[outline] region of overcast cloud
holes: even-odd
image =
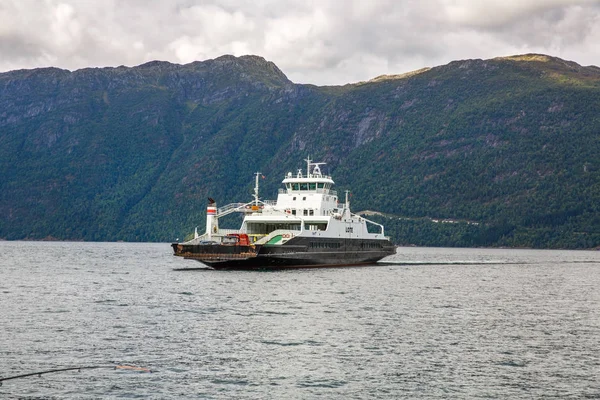
[[[397,74],[468,58],[488,58],[533,52],[552,55],[587,65],[600,65],[600,0],[297,0],[34,0],[0,0],[0,71],[51,66],[72,70],[94,66],[135,66],[151,60],[164,60],[176,63],[186,63],[214,58],[224,54],[255,54],[274,62],[294,83],[341,84],[367,80],[382,74]]]

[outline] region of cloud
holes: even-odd
[[[178,9],[179,20],[185,25],[189,27],[188,32],[194,32],[194,36],[184,35],[177,38],[168,45],[167,49],[173,52],[179,62],[186,63],[211,57],[222,54],[244,55],[251,51],[251,46],[246,39],[254,37],[255,23],[242,12],[238,10],[229,11],[218,6],[210,5],[200,5]]]
[[[590,0],[575,1],[571,0],[486,0],[478,1],[466,0],[442,0],[441,4],[445,12],[446,20],[452,23],[462,25],[482,27],[489,27],[500,26],[525,19],[526,20],[532,16],[537,15],[546,11],[556,9],[562,9],[578,5],[593,5],[596,1]]]
[[[50,29],[55,45],[61,48],[68,47],[68,46],[77,47],[82,37],[82,27],[75,14],[74,8],[68,4],[60,3],[54,8],[51,16]]]
[[[295,82],[321,84],[341,84],[369,79],[382,74],[397,74],[427,66],[433,66],[464,58],[485,58],[529,52],[539,52],[569,59],[587,65],[596,63],[600,56],[600,3],[595,0],[351,0],[309,0],[300,2],[288,0],[257,0],[252,2],[237,0],[105,0],[96,2],[84,0],[1,0],[0,5],[0,71],[47,66],[75,69],[92,66],[136,65],[156,59],[182,63],[213,58],[226,54],[256,54],[274,62]]]

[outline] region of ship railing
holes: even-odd
[[[385,237],[384,228],[384,226],[383,225],[370,220],[361,215],[359,215],[352,213],[352,217],[353,216],[363,219],[366,222],[379,227],[381,231],[380,232],[381,235]]]
[[[188,241],[184,242],[184,244],[192,245],[195,244],[199,244],[203,242],[216,241],[220,241],[221,238],[226,236],[232,234],[246,233],[245,230],[237,229],[219,229],[217,233],[213,233],[209,236],[206,232],[196,238],[191,239]]]
[[[248,212],[259,211],[263,208],[260,206],[276,206],[276,200],[259,200],[259,206],[256,206],[254,201],[247,203],[232,203],[218,209],[217,217],[222,217],[234,212]]]
[[[230,203],[218,209],[217,215],[222,216],[227,213],[227,214],[239,208],[243,207],[247,204],[245,203]]]
[[[226,236],[232,234],[236,234],[245,233],[245,230],[237,229],[219,229],[217,234],[213,235],[214,236]]]
[[[208,240],[208,235],[206,234],[204,234],[197,237],[198,238],[193,238],[187,241],[185,241],[181,244],[189,245],[193,245],[198,244],[203,241]]]

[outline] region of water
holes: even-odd
[[[1,377],[65,367],[126,364],[151,368],[153,373],[107,369],[62,372],[7,381],[0,388],[0,398],[126,398],[291,399],[324,398],[328,399],[541,398],[600,398],[600,252],[403,248],[385,264],[364,268],[313,269],[270,272],[204,271],[176,271],[172,268],[195,267],[200,264],[171,256],[169,244],[0,242],[0,373]]]

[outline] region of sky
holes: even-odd
[[[294,82],[321,85],[336,85],[365,81],[384,74],[401,74],[422,68],[443,65],[455,60],[479,58],[483,59],[528,53],[542,53],[588,65],[600,66],[600,0],[261,0],[0,0],[0,72],[50,66],[73,70],[89,67],[135,66],[153,60],[161,60],[181,64],[212,59],[228,53],[237,56],[249,54],[258,55],[274,63]]]

